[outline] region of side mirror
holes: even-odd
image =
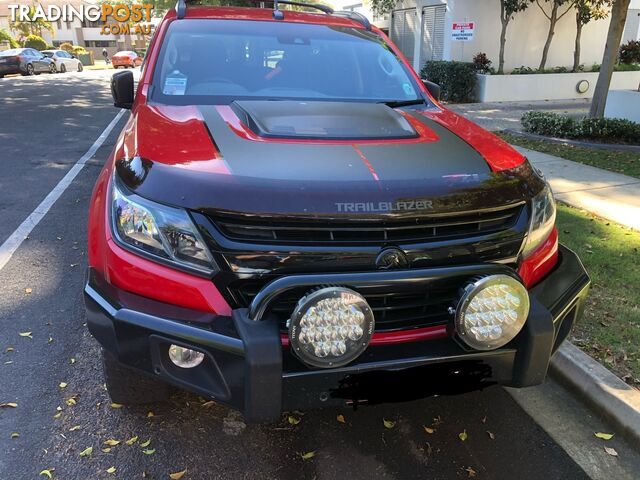
[[[424,84],[428,91],[436,100],[440,101],[441,99],[441,89],[440,85],[422,78],[423,85]]]
[[[133,73],[130,71],[123,71],[113,74],[111,82],[111,90],[114,101],[114,106],[121,108],[131,109],[134,101],[134,86]]]

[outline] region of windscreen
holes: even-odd
[[[405,67],[378,35],[361,29],[320,25],[276,22],[185,19],[171,23],[163,43],[153,78],[152,101],[168,104],[206,104],[227,103],[240,99],[298,99],[336,101],[404,102],[421,99],[416,85]]]

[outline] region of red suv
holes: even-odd
[[[522,387],[543,382],[550,358],[581,313],[590,280],[576,255],[558,244],[554,200],[548,184],[521,154],[499,139],[438,104],[438,86],[420,79],[388,38],[361,15],[312,5],[318,13],[271,9],[188,7],[181,1],[157,27],[136,90],[130,70],[114,74],[111,86],[116,105],[132,113],[96,184],[91,203],[89,234],[89,269],[85,292],[89,329],[102,346],[107,388],[114,402],[127,404],[165,399],[174,385],[241,410],[249,422],[278,420],[281,411],[339,404],[377,403],[478,388],[493,383]]]

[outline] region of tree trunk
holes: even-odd
[[[504,74],[504,67],[505,59],[504,61],[505,53],[506,35],[508,24],[510,19],[509,18],[505,19],[501,19],[502,26],[501,30],[500,39],[499,64],[497,74]]]
[[[549,29],[546,41],[543,50],[541,61],[539,66],[539,70],[544,70],[547,60],[548,54],[552,41],[555,32],[555,28],[557,21],[557,14],[559,6],[558,4],[554,2],[552,10],[549,21]]]
[[[579,12],[576,12],[576,29],[577,27],[576,33],[574,53],[574,60],[572,72],[578,72],[580,64],[581,48],[581,35],[583,26]]]
[[[593,118],[603,118],[605,107],[614,67],[617,59],[620,45],[630,3],[631,0],[615,0],[611,13],[611,21],[609,27],[603,58],[590,110],[589,116]]]

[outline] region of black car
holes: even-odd
[[[42,73],[56,73],[56,69],[54,61],[36,49],[30,48],[18,48],[0,52],[0,78],[7,74],[36,75]]]

